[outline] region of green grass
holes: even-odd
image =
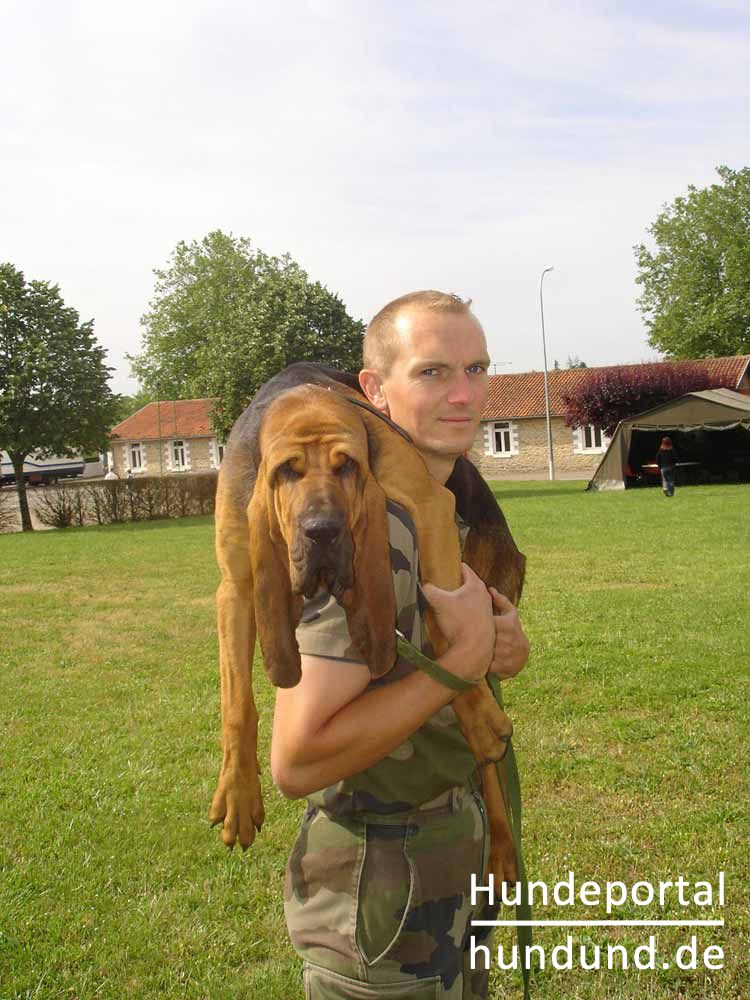
[[[212,518],[0,537],[0,998],[295,998],[301,996],[298,964],[286,937],[281,900],[283,872],[302,806],[282,799],[264,774],[268,821],[249,853],[227,853],[205,819],[219,766],[219,693],[213,597],[218,578],[213,555]],[[656,489],[592,495],[567,482],[501,484],[497,494],[529,563],[522,615],[532,642],[532,658],[520,678],[505,685],[524,789],[526,858],[531,876],[554,884],[572,868],[580,880],[715,879],[719,870],[727,872],[727,905],[722,912],[691,911],[689,917],[725,917],[726,928],[658,932],[659,950],[668,952],[696,932],[701,946],[723,944],[727,964],[721,972],[541,972],[534,994],[537,998],[747,998],[750,994],[747,954],[750,941],[750,843],[748,817],[750,490],[747,486],[686,487],[668,501]],[[649,934],[639,929],[572,931],[575,941],[645,943]],[[272,692],[256,668],[256,689],[261,707],[261,758],[267,759]],[[494,976],[491,997],[521,997],[517,976]],[[538,918],[591,917],[580,905],[574,911],[537,910]],[[550,947],[565,940],[566,930],[543,929],[536,938]],[[631,906],[618,917],[654,917]]]

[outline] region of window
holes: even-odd
[[[174,440],[172,443],[172,465],[175,470],[181,470],[186,468],[186,459],[185,444],[183,440]]]
[[[130,446],[129,465],[133,471],[143,470],[143,465],[142,452],[140,443],[133,442]]]
[[[506,422],[495,423],[493,428],[494,440],[494,451],[498,454],[507,454],[511,453],[512,441],[510,424]]]
[[[216,438],[212,438],[210,442],[209,451],[212,467],[215,469],[219,469],[224,457],[226,444],[217,441]]]
[[[574,439],[574,452],[579,453],[601,453],[607,450],[610,440],[602,430],[594,425],[589,424],[575,429],[573,433]]]
[[[490,456],[501,457],[510,457],[519,454],[517,425],[512,421],[495,421],[485,425],[485,453]]]
[[[583,428],[583,440],[585,449],[600,449],[602,446],[602,430],[592,425],[588,425]]]

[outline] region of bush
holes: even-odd
[[[71,526],[80,507],[77,495],[79,489],[67,487],[63,488],[49,487],[37,493],[36,510],[36,517],[45,526],[63,529]]]
[[[38,495],[37,518],[48,527],[64,528],[74,525],[122,523],[127,521],[150,520],[213,513],[217,481],[217,472],[168,477],[146,477],[135,479],[69,483],[48,489]]]

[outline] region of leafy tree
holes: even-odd
[[[82,323],[76,310],[64,304],[57,286],[44,281],[26,281],[23,273],[10,264],[0,264],[0,447],[8,452],[15,471],[23,531],[33,530],[23,478],[23,462],[32,451],[43,456],[87,453],[103,448],[116,412],[116,400],[108,385],[110,369],[104,363],[104,350],[95,340],[92,320]]]
[[[639,273],[636,280],[643,288],[638,305],[646,321],[651,346],[673,358],[719,357],[750,352],[750,167],[735,171],[722,165],[716,169],[722,182],[703,189],[689,186],[687,197],[678,197],[660,213],[650,230],[657,247],[653,253],[643,244],[634,247]]]
[[[168,269],[155,271],[157,282],[149,312],[143,317],[142,354],[130,358],[134,375],[155,398],[213,397],[217,400],[212,417],[215,431],[224,436],[261,385],[288,364],[299,361],[319,361],[348,371],[359,367],[364,324],[349,317],[342,301],[318,282],[311,282],[305,272],[287,254],[277,259],[253,248],[251,241],[214,231],[199,242],[180,242],[172,253]]]
[[[577,427],[592,424],[611,436],[620,421],[689,392],[715,387],[723,383],[712,379],[705,367],[698,364],[681,362],[677,365],[665,362],[609,368],[591,372],[574,392],[561,394],[565,408],[565,419],[568,426]]]

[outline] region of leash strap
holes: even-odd
[[[520,780],[512,740],[508,740],[506,752],[502,760],[496,763],[501,791],[507,815],[510,822],[518,870],[518,878],[521,885],[520,901],[515,908],[517,921],[531,921],[533,917],[527,889],[528,880],[522,851],[521,836],[522,810]],[[524,988],[524,1000],[529,1000],[530,992],[531,967],[527,960],[533,941],[532,927],[527,924],[517,926],[516,931],[522,962],[521,966]],[[499,707],[503,707],[500,679],[488,673],[487,680]]]
[[[516,919],[520,921],[532,921],[532,909],[528,899],[526,870],[522,852],[521,837],[522,810],[520,780],[512,740],[508,740],[506,752],[502,760],[495,764],[504,805],[511,829],[518,870],[518,878],[521,885],[520,901],[516,906]],[[400,631],[396,630],[398,653],[432,678],[448,688],[461,692],[471,689],[479,681],[471,682],[454,675],[426,656],[410,643]],[[526,960],[533,941],[532,927],[527,924],[517,926],[516,931],[522,962],[521,966],[524,988],[524,1000],[529,1000],[531,967]],[[504,709],[500,681],[495,675],[488,674],[486,678],[499,707]]]
[[[397,651],[400,656],[409,661],[442,685],[458,692],[469,690],[478,682],[468,681],[446,670],[436,662],[427,657],[408,641],[400,631],[396,629],[397,645]]]

